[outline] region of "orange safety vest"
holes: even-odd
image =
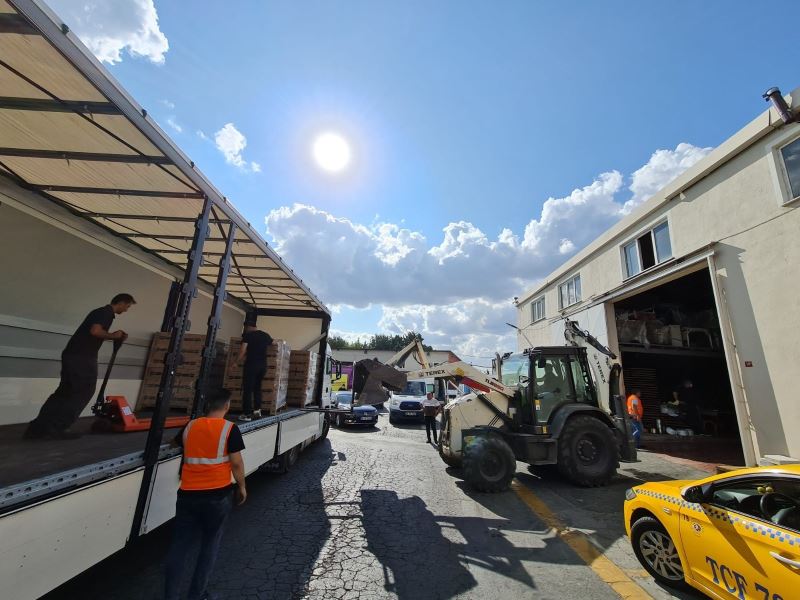
[[[230,458],[226,451],[228,439],[233,423],[223,418],[211,418],[203,417],[190,421],[186,426],[183,433],[183,463],[180,489],[185,490],[206,490],[222,488],[230,485],[232,480],[232,471],[230,463]]]
[[[640,421],[643,417],[643,407],[641,399],[636,396],[635,394],[631,394],[627,399],[627,410],[629,415],[636,416]]]

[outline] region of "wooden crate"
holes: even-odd
[[[185,334],[180,351],[182,362],[175,370],[170,408],[190,408],[194,397],[194,392],[202,360],[202,354],[205,336],[198,334]],[[136,410],[155,406],[158,391],[165,367],[164,362],[171,334],[167,332],[156,332],[153,336],[147,358],[140,390],[136,405]],[[215,347],[216,353],[210,369],[207,389],[211,390],[221,387],[226,357],[226,345],[222,342],[216,342]]]

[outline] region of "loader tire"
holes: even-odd
[[[558,469],[562,476],[577,485],[585,487],[596,487],[608,484],[615,474],[618,463],[617,443],[613,433],[607,425],[597,418],[585,415],[576,415],[567,422],[560,436],[558,446]]]
[[[503,439],[495,435],[485,435],[477,438],[464,448],[463,457],[464,476],[467,483],[477,491],[493,493],[507,491],[516,472],[516,461],[513,451]]]

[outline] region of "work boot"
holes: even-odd
[[[253,411],[252,416],[253,419],[258,419],[262,418],[262,411],[259,409]]]
[[[239,421],[244,422],[248,422],[252,421],[252,418],[249,416],[245,414],[241,414],[238,418]]]

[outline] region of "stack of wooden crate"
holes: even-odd
[[[291,351],[287,404],[291,406],[303,407],[313,403],[316,384],[316,380],[318,360],[318,353],[311,351]]]
[[[267,369],[265,377],[262,383],[262,415],[275,415],[281,409],[286,406],[290,363],[290,346],[283,340],[274,340],[267,352]],[[231,338],[225,370],[223,386],[231,392],[231,411],[242,411],[242,366],[237,363],[242,341],[241,338]]]
[[[173,382],[173,391],[169,409],[180,409],[187,410],[191,407],[194,397],[196,381],[199,375],[205,336],[198,334],[184,334],[181,352],[183,360],[176,370]],[[135,410],[155,407],[159,387],[165,368],[164,362],[171,337],[170,332],[158,332],[153,335],[146,362],[145,370]],[[216,354],[209,377],[208,390],[221,386],[225,359],[225,345],[219,341],[216,345]]]

